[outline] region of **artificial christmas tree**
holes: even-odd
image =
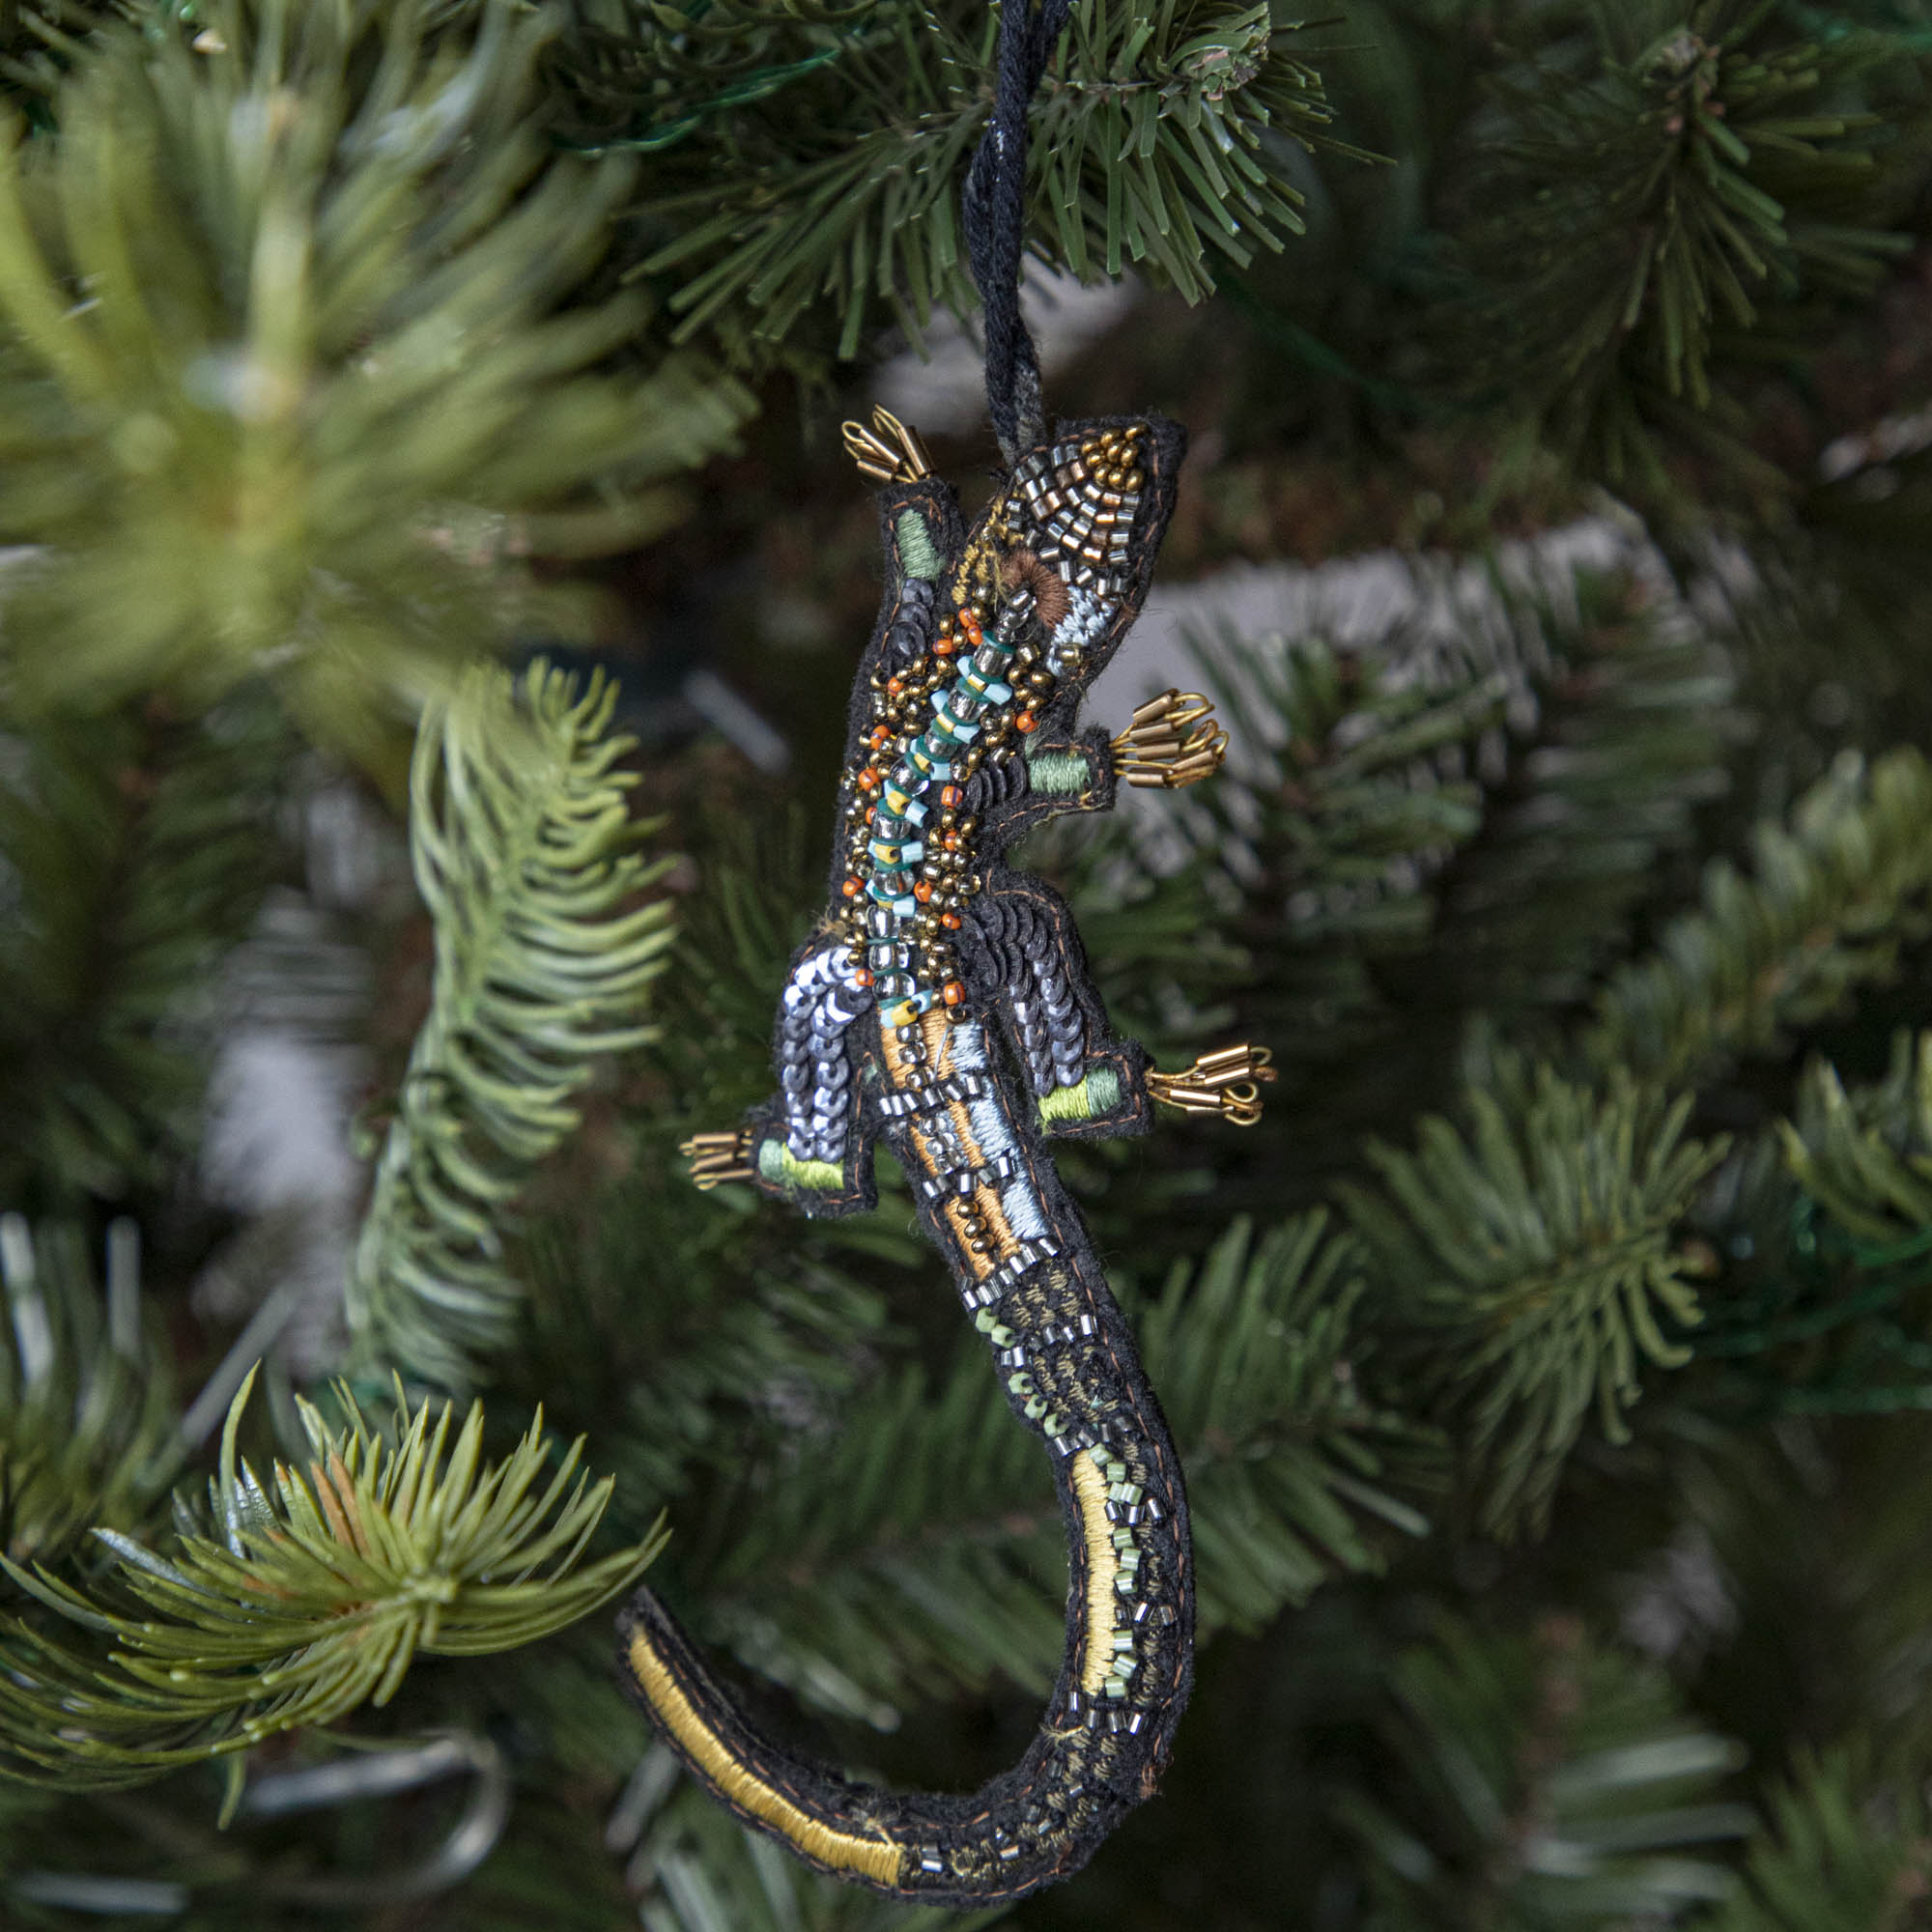
[[[990,1923],[846,1889],[797,1867],[686,1783],[618,1687],[608,1606],[642,1571],[772,1730],[890,1785],[966,1791],[1016,1758],[1062,1659],[1066,1569],[1054,1492],[913,1229],[913,1188],[882,1158],[876,1210],[821,1223],[691,1186],[676,1148],[766,1096],[771,1015],[815,907],[851,672],[873,618],[873,514],[838,438],[882,363],[975,302],[958,196],[991,106],[998,12],[979,5],[52,0],[0,10],[0,72],[18,117],[0,234],[0,1272],[7,1666],[0,1685],[0,1885],[20,1925],[865,1927]],[[1260,1118],[1059,1153],[1187,1473],[1201,1656],[1161,1793],[1016,1925],[1903,1927],[1925,1889],[1928,998],[1932,999],[1925,331],[1932,21],[1914,1],[1364,0],[1322,27],[1203,0],[1079,0],[1034,98],[1024,237],[1038,270],[1138,279],[1131,320],[1047,375],[1048,410],[1089,419],[1159,410],[1192,435],[1150,614],[1095,702],[1110,732],[1190,658],[1234,736],[1226,770],[1162,809],[1040,827],[1021,857],[1068,899],[1113,1026],[1172,1065],[1235,1037],[1267,1043],[1280,1076]],[[1286,611],[1291,560],[1321,621],[1156,627],[1167,586],[1206,579]],[[934,468],[962,478],[1015,454],[926,422]],[[1322,590],[1371,553],[1390,592],[1365,617]]]

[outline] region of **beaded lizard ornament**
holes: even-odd
[[[1006,864],[1007,849],[1047,815],[1111,809],[1118,783],[1174,788],[1212,775],[1228,742],[1201,697],[1170,691],[1139,708],[1119,737],[1074,727],[1081,697],[1139,614],[1172,506],[1184,439],[1155,415],[1039,426],[1037,368],[1023,327],[1003,374],[993,339],[1003,177],[1023,166],[1024,108],[1065,10],[1009,6],[1001,23],[1002,105],[1018,100],[1018,132],[997,113],[968,184],[968,233],[988,315],[989,393],[1009,473],[970,531],[916,434],[885,411],[844,429],[848,450],[879,490],[887,570],[883,610],[854,684],[829,908],[791,966],[775,1031],[779,1093],[730,1132],[699,1135],[685,1147],[699,1187],[740,1180],[814,1217],[873,1207],[872,1147],[883,1138],[911,1180],[923,1229],[947,1260],[965,1311],[988,1344],[1013,1413],[1047,1445],[1065,1522],[1070,1575],[1064,1664],[1036,1737],[1018,1765],[971,1794],[902,1794],[856,1783],[765,1738],[721,1688],[652,1591],[640,1591],[622,1619],[624,1670],[636,1694],[693,1775],[734,1811],[819,1869],[910,1900],[967,1907],[1012,1899],[1077,1870],[1126,1811],[1153,1792],[1191,1686],[1193,1603],[1186,1504],[1179,1458],[1083,1223],[1046,1151],[1050,1138],[1144,1132],[1155,1101],[1249,1124],[1269,1056],[1244,1044],[1203,1057],[1179,1075],[1151,1071],[1139,1045],[1112,1036],[1067,907],[1043,882]]]

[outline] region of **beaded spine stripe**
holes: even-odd
[[[898,1794],[855,1783],[755,1731],[649,1590],[624,1618],[624,1666],[634,1690],[691,1772],[743,1818],[821,1869],[901,1897],[967,1907],[1015,1898],[1077,1869],[1115,1824],[1154,1789],[1191,1686],[1193,1605],[1186,1505],[1179,1461],[1128,1331],[1048,1151],[1049,1136],[1141,1132],[1150,1114],[1145,1055],[1111,1033],[1066,906],[1040,881],[1007,865],[1009,844],[1048,812],[1109,809],[1116,781],[1105,733],[1074,731],[1079,700],[1139,612],[1173,499],[1181,433],[1155,417],[1066,424],[1020,458],[989,508],[965,531],[951,489],[926,476],[881,491],[888,580],[879,621],[855,681],[829,908],[793,965],[774,1036],[779,1093],[748,1118],[741,1135],[759,1189],[813,1216],[873,1206],[872,1149],[882,1139],[907,1173],[923,1230],[947,1261],[963,1312],[984,1340],[1011,1410],[1048,1451],[1065,1518],[1069,1573],[1065,1661],[1034,1741],[1019,1764],[970,1794]]]

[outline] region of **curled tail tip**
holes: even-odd
[[[902,1900],[961,1909],[1014,1902],[1081,1869],[1128,1809],[1154,1791],[1166,1749],[1137,1771],[1092,1761],[1094,1747],[1120,1735],[1078,1723],[1059,1730],[1052,1720],[1066,1699],[1060,1693],[1023,1764],[973,1795],[900,1793],[857,1784],[761,1738],[707,1671],[668,1610],[649,1588],[639,1588],[616,1618],[625,1686],[691,1774],[745,1822],[777,1837],[813,1868]]]

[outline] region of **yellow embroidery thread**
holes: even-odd
[[[1074,1457],[1070,1475],[1080,1510],[1087,1558],[1086,1596],[1087,1622],[1086,1644],[1081,1666],[1080,1689],[1089,1696],[1096,1694],[1107,1680],[1113,1662],[1114,1603],[1116,1559],[1111,1528],[1106,1515],[1107,1482],[1089,1456],[1083,1453]]]
[[[899,1846],[836,1831],[823,1825],[737,1762],[705,1724],[641,1630],[633,1633],[628,1659],[639,1683],[672,1735],[727,1799],[780,1832],[809,1857],[826,1866],[859,1873],[876,1883],[891,1886],[899,1882],[904,1854]]]

